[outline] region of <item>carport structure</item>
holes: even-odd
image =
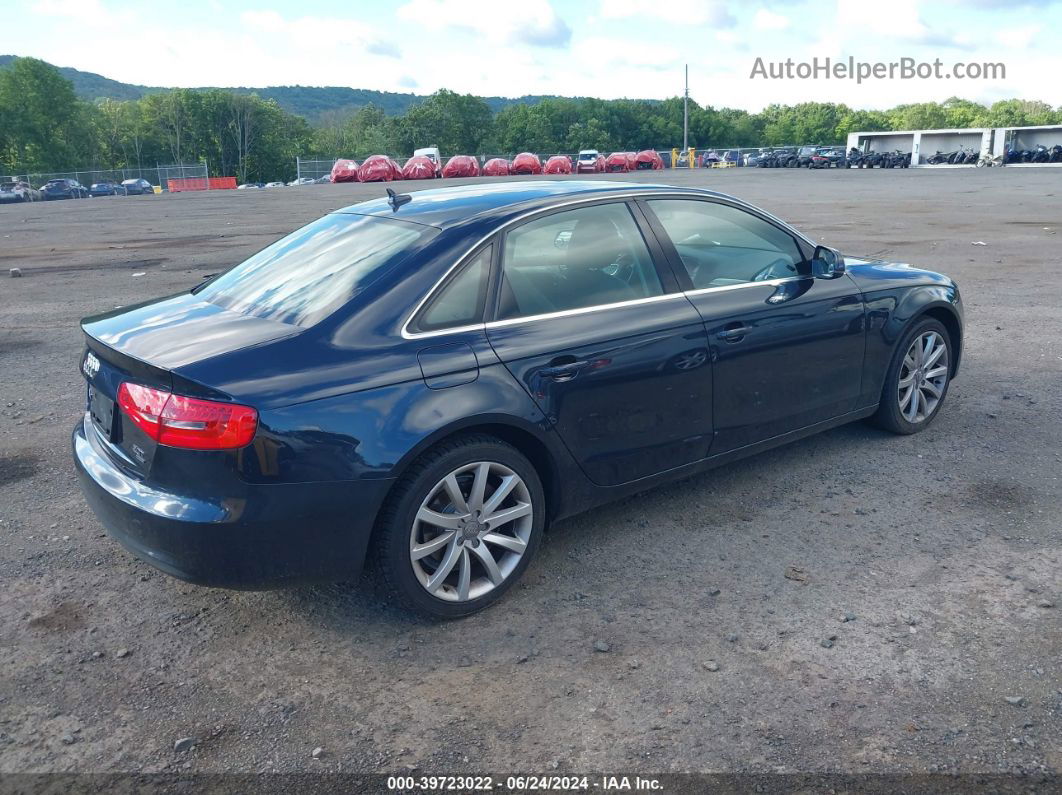
[[[1041,125],[1037,126],[998,128],[996,132],[992,154],[1005,157],[1008,149],[1023,150],[1035,150],[1037,146],[1042,145],[1049,149],[1057,144],[1062,144],[1062,125]],[[1008,163],[1008,167],[1017,166],[1024,167],[1043,166],[1060,167],[1062,163]]]
[[[992,151],[992,143],[998,131],[991,128],[958,128],[946,129],[903,131],[873,131],[848,133],[847,149],[856,148],[864,152],[890,152],[898,150],[911,153],[911,167],[945,167],[950,168],[971,167],[975,164],[955,165],[928,165],[927,160],[937,152],[951,152],[961,148],[975,150],[980,158]]]

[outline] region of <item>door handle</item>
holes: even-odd
[[[579,370],[589,365],[589,362],[585,360],[578,360],[570,356],[558,357],[550,361],[548,366],[540,371],[541,375],[559,382],[570,380],[575,377]]]
[[[737,325],[732,325],[717,333],[717,338],[730,342],[737,342],[753,329],[749,326],[739,324]]]

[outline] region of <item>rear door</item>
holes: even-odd
[[[858,408],[865,343],[864,306],[858,286],[846,275],[825,280],[811,277],[808,253],[787,230],[742,208],[706,199],[652,199],[644,202],[646,213],[676,264],[679,279],[687,280],[688,296],[703,318],[713,361],[715,445],[712,453],[722,453],[846,414]]]
[[[554,212],[508,230],[500,244],[495,314],[485,327],[494,351],[539,406],[590,479],[601,486],[618,485],[706,457],[712,436],[711,370],[704,327],[697,312],[679,290],[673,273],[661,263],[661,252],[634,208],[615,200]]]

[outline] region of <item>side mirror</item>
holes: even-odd
[[[824,246],[818,245],[815,250],[812,259],[812,275],[817,278],[831,279],[841,276],[845,271],[845,260],[843,255],[839,252]]]

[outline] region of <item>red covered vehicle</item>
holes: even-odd
[[[358,170],[358,178],[359,182],[391,181],[397,178],[401,178],[401,170],[392,159],[384,155],[372,155],[365,160]]]
[[[402,169],[401,178],[409,180],[432,179],[436,178],[436,164],[429,158],[425,156],[414,156],[407,161]]]
[[[467,177],[474,177],[479,176],[480,172],[478,163],[474,157],[463,155],[455,155],[448,160],[443,168],[442,175],[444,178]]]
[[[510,174],[509,163],[505,158],[493,158],[485,162],[482,171],[483,176],[507,176]]]
[[[662,170],[664,165],[659,153],[653,150],[644,150],[637,153],[635,157],[635,168],[641,170]]]
[[[510,164],[510,174],[516,175],[529,174],[537,175],[542,173],[542,164],[538,156],[532,153],[525,152],[517,155]]]
[[[635,157],[634,153],[628,152],[615,152],[608,156],[605,163],[605,172],[627,172],[636,168]]]
[[[544,167],[544,173],[549,174],[572,174],[572,163],[570,157],[563,155],[554,155],[548,159]]]
[[[347,159],[338,159],[335,162],[331,171],[330,177],[331,183],[352,182],[357,182],[359,165],[356,161]]]

